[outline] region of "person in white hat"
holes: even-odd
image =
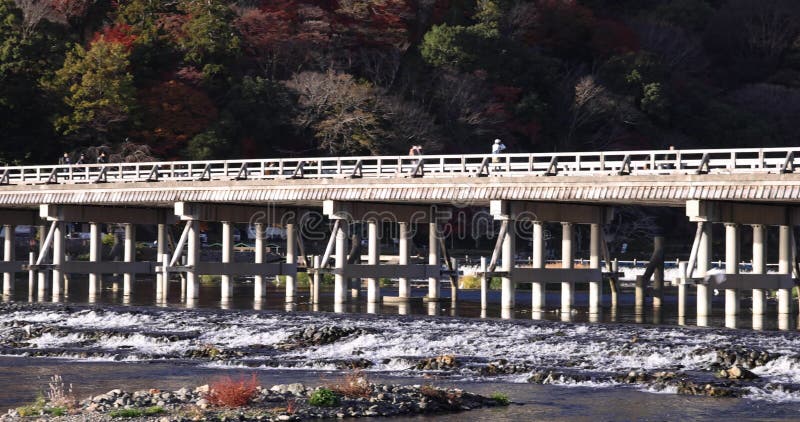
[[[492,154],[498,154],[502,152],[502,151],[506,149],[506,146],[502,143],[500,139],[495,139],[492,148]]]

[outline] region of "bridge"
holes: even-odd
[[[231,299],[234,276],[254,275],[256,299],[264,298],[267,276],[286,276],[286,303],[295,303],[297,271],[307,271],[313,276],[311,301],[319,301],[319,279],[325,273],[335,274],[334,304],[346,303],[349,280],[367,279],[367,303],[411,300],[409,279],[428,278],[427,301],[441,301],[440,279],[456,284],[458,268],[449,258],[441,232],[441,212],[467,206],[488,207],[492,218],[501,222],[497,245],[479,275],[503,277],[502,309],[514,309],[514,290],[519,283],[532,283],[532,311],[545,310],[545,284],[561,283],[561,311],[568,313],[574,305],[574,284],[589,283],[589,313],[597,313],[602,308],[603,284],[615,277],[601,229],[619,205],[685,207],[687,217],[699,227],[679,283],[679,314],[686,315],[686,288],[696,287],[698,320],[711,314],[711,292],[714,288],[726,290],[726,315],[740,315],[741,291],[751,290],[754,316],[766,313],[766,292],[777,291],[779,315],[792,313],[791,291],[797,271],[793,227],[800,223],[800,148],[753,148],[749,149],[629,151],[531,154],[329,157],[209,161],[118,163],[90,165],[23,166],[0,168],[0,223],[5,226],[3,294],[13,294],[16,272],[29,272],[29,290],[61,297],[68,274],[89,274],[90,297],[101,289],[103,274],[124,273],[123,295],[130,295],[137,274],[156,274],[156,299],[166,300],[166,284],[176,273],[182,275],[187,303],[197,299],[199,274],[222,275],[222,300]],[[252,223],[258,232],[275,223],[284,226],[288,237],[285,260],[267,263],[263,236],[257,236],[253,263],[233,263],[232,226],[237,223]],[[312,212],[320,213],[334,222],[324,253],[314,257],[305,253],[303,234],[296,227]],[[67,222],[90,224],[90,255],[88,261],[65,260],[64,233]],[[124,262],[101,262],[100,223],[125,225]],[[222,262],[199,262],[199,222],[222,223]],[[543,268],[543,223],[562,223],[562,269]],[[22,262],[13,256],[13,232],[16,225],[40,226],[40,252]],[[726,225],[726,275],[710,282],[711,226],[717,222]],[[150,225],[157,227],[158,262],[135,262],[135,226]],[[531,221],[533,247],[532,266],[515,266],[515,221]],[[378,236],[383,223],[398,223],[399,252],[392,264],[381,264]],[[574,224],[590,225],[590,268],[573,268]],[[409,262],[411,226],[428,226],[427,264]],[[753,272],[739,274],[740,232],[743,226],[753,226]],[[769,227],[778,227],[779,274],[766,274],[765,255]],[[399,296],[382,298],[378,280],[383,277],[399,278]],[[367,224],[367,255],[362,257],[360,232],[349,233],[353,221]],[[656,266],[646,276],[655,278],[653,287],[654,303],[659,304],[663,277]],[[167,226],[182,222],[183,233],[169,250]]]

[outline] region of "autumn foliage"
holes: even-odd
[[[223,377],[210,384],[209,391],[204,397],[210,404],[215,406],[233,408],[247,405],[254,398],[258,391],[258,382],[254,373],[249,379],[244,377],[234,380],[230,377]]]

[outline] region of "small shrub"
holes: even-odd
[[[48,415],[56,417],[65,415],[68,413],[66,408],[61,407],[50,407],[52,408],[45,409],[45,413],[50,414]]]
[[[492,290],[498,290],[502,288],[502,278],[498,277],[492,277],[489,282],[489,289]]]
[[[503,406],[506,406],[510,404],[510,400],[507,394],[500,392],[495,392],[488,396],[499,404]]]
[[[111,411],[108,415],[112,418],[135,418],[142,417],[145,413],[140,409],[131,408],[129,409],[118,409]]]
[[[221,282],[221,276],[215,275],[205,275],[205,274],[200,276],[200,283],[204,285],[212,285],[217,284]]]
[[[164,413],[165,411],[164,407],[158,406],[150,406],[152,407],[145,408],[143,412],[145,416],[153,416]]]
[[[313,406],[322,407],[333,407],[339,405],[339,397],[331,390],[327,388],[320,388],[313,392],[309,399],[309,403]]]
[[[305,272],[298,272],[295,278],[295,287],[300,288],[308,288],[310,285],[310,281],[309,274]],[[286,284],[286,275],[279,275],[276,279],[276,286],[280,287],[284,287]]]
[[[298,407],[295,399],[288,399],[286,405],[286,410],[285,408],[286,413],[290,415],[294,414],[297,410]]]
[[[36,416],[41,414],[46,404],[46,398],[40,394],[32,404],[20,407],[16,409],[20,416],[25,417],[32,416]]]
[[[379,286],[381,287],[385,287],[392,286],[395,284],[393,280],[390,278],[379,278]]]
[[[460,285],[462,289],[480,289],[481,285],[481,278],[475,275],[464,275],[460,277]]]
[[[372,393],[372,388],[369,381],[363,371],[357,368],[353,368],[351,371],[344,375],[340,381],[332,385],[328,385],[327,387],[334,392],[346,397],[359,398],[369,398]]]
[[[210,384],[210,390],[205,397],[211,405],[230,408],[243,406],[249,403],[255,396],[257,392],[258,382],[254,373],[249,380],[243,377],[236,381],[229,377],[225,377]]]

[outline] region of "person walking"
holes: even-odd
[[[104,164],[108,161],[107,160],[105,152],[100,152],[100,153],[97,158],[97,164]]]
[[[494,155],[492,162],[496,164],[500,162],[499,154],[507,148],[500,139],[495,139],[492,148],[492,155]],[[500,170],[499,166],[495,166],[495,170]]]
[[[64,152],[62,156],[62,157],[59,158],[58,163],[60,165],[69,165],[70,163],[70,158],[68,153],[66,152]]]
[[[82,153],[79,158],[76,162],[75,164],[78,165],[86,164],[85,159],[85,155]]]
[[[420,145],[414,145],[410,148],[409,153],[409,155],[412,156],[417,156],[422,155],[422,146]]]

